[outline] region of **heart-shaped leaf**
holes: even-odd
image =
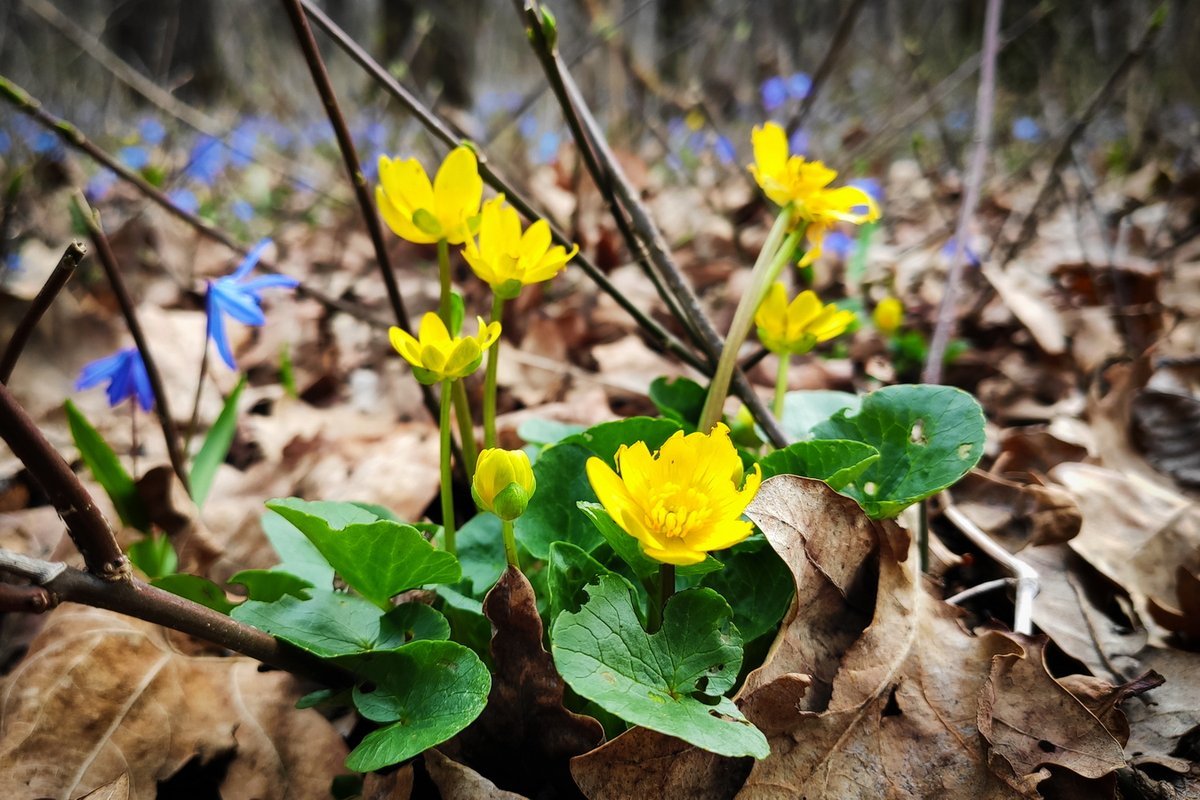
[[[229,614],[236,606],[216,583],[199,576],[181,573],[176,573],[152,580],[151,583],[156,587],[193,601],[224,614]]]
[[[627,584],[630,591],[635,591],[634,586],[576,546],[567,542],[556,542],[551,546],[549,562],[547,566],[550,613],[549,619],[553,621],[563,611],[577,612],[586,600],[585,586],[594,583],[602,576],[615,575]]]
[[[696,382],[684,377],[669,379],[665,377],[658,377],[650,384],[649,397],[664,417],[677,422],[689,431],[695,430],[703,408],[707,393],[706,389]]]
[[[859,502],[870,517],[877,519],[896,517],[907,506],[931,496],[955,483],[980,460],[985,439],[985,423],[981,405],[969,394],[956,388],[930,385],[902,385],[882,388],[865,396],[857,413],[840,412],[812,430],[817,439],[850,439],[873,446],[880,452],[880,458],[866,468],[860,477],[840,490]]]
[[[649,635],[638,621],[627,584],[609,574],[587,589],[589,599],[577,613],[563,612],[554,623],[551,638],[553,655],[560,674],[575,692],[630,723],[653,729],[722,755],[764,758],[770,753],[767,740],[723,693],[734,686],[742,660],[742,637],[732,622],[732,612],[725,600],[710,589],[689,589],[674,596],[665,608],[661,630]]]
[[[781,426],[791,441],[802,441],[813,438],[813,428],[827,420],[837,412],[846,409],[851,413],[861,406],[861,397],[850,393],[826,390],[791,391],[785,395],[783,412],[780,419]]]
[[[253,569],[240,571],[227,579],[229,584],[241,585],[245,588],[247,599],[272,603],[286,595],[292,595],[300,599],[308,599],[313,586],[311,582],[282,570],[266,570]]]
[[[837,439],[821,439],[797,442],[783,449],[772,452],[758,462],[762,470],[764,480],[779,474],[789,474],[822,480],[837,490],[856,480],[869,466],[879,459],[880,453],[871,445],[856,441]]]
[[[313,544],[348,585],[382,608],[390,608],[390,598],[406,590],[429,584],[452,583],[461,579],[461,571],[456,558],[449,553],[436,549],[412,526],[376,518],[370,512],[350,503],[311,502],[290,498],[270,501],[267,506],[296,526]]]

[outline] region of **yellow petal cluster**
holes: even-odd
[[[511,299],[518,294],[523,286],[549,280],[559,273],[578,252],[577,244],[569,253],[563,246],[553,245],[549,224],[544,220],[537,220],[522,233],[520,218],[516,210],[506,204],[504,197],[500,195],[484,204],[479,224],[478,242],[472,237],[467,238],[463,255],[477,276],[490,285],[496,294],[505,299]]]
[[[477,317],[478,332],[476,336],[450,336],[448,329],[437,314],[429,312],[421,320],[417,338],[395,326],[389,329],[390,344],[413,366],[414,373],[418,380],[427,385],[446,380],[453,380],[465,377],[475,371],[481,362],[483,353],[498,340],[501,330],[500,322],[485,323],[481,317]]]
[[[702,562],[709,551],[721,550],[742,541],[752,533],[752,524],[740,517],[762,484],[761,470],[756,463],[753,473],[744,477],[742,462],[730,438],[729,429],[721,422],[709,434],[677,432],[654,454],[643,441],[619,449],[616,455],[617,472],[599,458],[590,458],[585,466],[590,483],[604,508],[618,525],[637,540],[644,554],[661,562],[683,566]]]
[[[512,521],[523,513],[536,488],[536,483],[528,456],[523,450],[507,450],[496,448],[488,448],[479,453],[472,488],[473,497],[480,508],[494,514],[503,520]]]
[[[855,319],[855,314],[847,310],[840,310],[835,304],[823,304],[814,291],[803,291],[788,303],[786,287],[779,281],[771,286],[755,315],[759,339],[768,350],[780,355],[798,355],[808,352],[817,344],[834,338],[844,332]]]
[[[791,207],[794,215],[793,224],[806,223],[807,250],[799,265],[803,267],[819,258],[824,234],[836,222],[861,223],[879,219],[879,209],[874,200],[864,190],[850,186],[829,188],[837,173],[818,161],[808,161],[802,156],[789,154],[787,138],[783,128],[774,123],[767,123],[751,132],[755,161],[749,168],[767,197],[781,207]],[[854,208],[866,208],[856,213]]]
[[[872,313],[873,320],[877,328],[882,332],[889,335],[895,332],[903,322],[904,308],[900,300],[894,297],[889,296],[880,301]]]
[[[480,212],[483,184],[474,152],[465,145],[452,150],[443,161],[432,183],[422,165],[414,158],[402,160],[379,156],[379,184],[376,188],[376,201],[384,220],[394,233],[404,239],[419,244],[431,244],[442,240],[457,245],[469,239]]]

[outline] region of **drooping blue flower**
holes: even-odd
[[[184,174],[202,185],[211,186],[226,165],[226,153],[223,144],[213,136],[203,135],[198,138],[189,154],[188,163],[184,170]]]
[[[538,164],[547,164],[552,162],[557,156],[561,142],[561,136],[555,131],[545,131],[539,136],[534,153],[534,162]]]
[[[122,148],[118,153],[119,160],[131,169],[136,170],[140,170],[148,165],[150,158],[149,153],[144,147],[136,145],[130,145]]]
[[[786,80],[786,88],[788,96],[793,100],[799,101],[808,96],[812,86],[812,79],[807,73],[801,72],[797,72],[790,76]]]
[[[1027,116],[1023,116],[1014,120],[1012,127],[1012,136],[1019,141],[1034,141],[1040,138],[1042,133],[1040,126],[1032,117]]]
[[[251,119],[242,122],[234,129],[229,138],[229,160],[234,168],[244,168],[253,162],[258,144],[260,130],[256,120]]]
[[[56,160],[61,157],[63,151],[61,143],[58,137],[54,134],[48,131],[43,131],[32,137],[29,146],[32,152],[39,155],[43,155]]]
[[[519,118],[517,127],[520,137],[528,141],[532,141],[537,134],[539,127],[537,118],[531,113],[526,113]]]
[[[789,136],[789,152],[795,154],[804,154],[808,152],[810,143],[808,132],[802,129],[798,129]]]
[[[765,111],[772,112],[784,105],[788,98],[788,88],[787,83],[782,77],[772,76],[764,81],[760,87],[760,92],[762,104]]]
[[[151,117],[145,117],[138,123],[138,131],[141,141],[148,145],[155,146],[161,144],[166,135],[166,131],[163,125],[157,120]]]
[[[128,347],[112,355],[92,362],[84,366],[74,388],[81,390],[93,387],[107,380],[108,384],[106,389],[110,407],[114,407],[128,398],[134,398],[144,411],[149,411],[153,408],[155,399],[142,356],[136,347]]]
[[[248,279],[249,274],[257,264],[263,253],[272,243],[270,239],[263,239],[250,250],[234,272],[230,275],[208,282],[206,302],[208,336],[216,347],[219,355],[229,368],[236,369],[234,358],[225,327],[225,316],[245,325],[258,327],[265,323],[265,316],[261,307],[261,291],[270,288],[295,288],[299,282],[294,278],[283,275],[265,275]]]
[[[23,266],[19,252],[11,251],[5,255],[4,264],[4,271],[13,274],[23,271]]]
[[[198,211],[199,205],[198,199],[194,192],[186,188],[173,189],[168,194],[168,199],[176,206],[188,213],[194,214]]]

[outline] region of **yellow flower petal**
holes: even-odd
[[[483,184],[478,172],[477,160],[473,151],[466,146],[459,146],[449,153],[439,169],[433,183],[433,212],[439,221],[446,240],[451,244],[462,244],[470,234],[467,225],[468,219],[480,213],[480,205],[482,200]]]

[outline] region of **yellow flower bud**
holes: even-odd
[[[523,514],[536,488],[536,483],[528,457],[523,450],[507,450],[496,448],[489,448],[482,451],[478,457],[472,489],[473,498],[479,507],[506,521],[514,520]]]
[[[900,300],[894,297],[889,296],[880,301],[873,311],[872,318],[877,328],[882,332],[889,335],[894,333],[903,322],[904,308]]]

